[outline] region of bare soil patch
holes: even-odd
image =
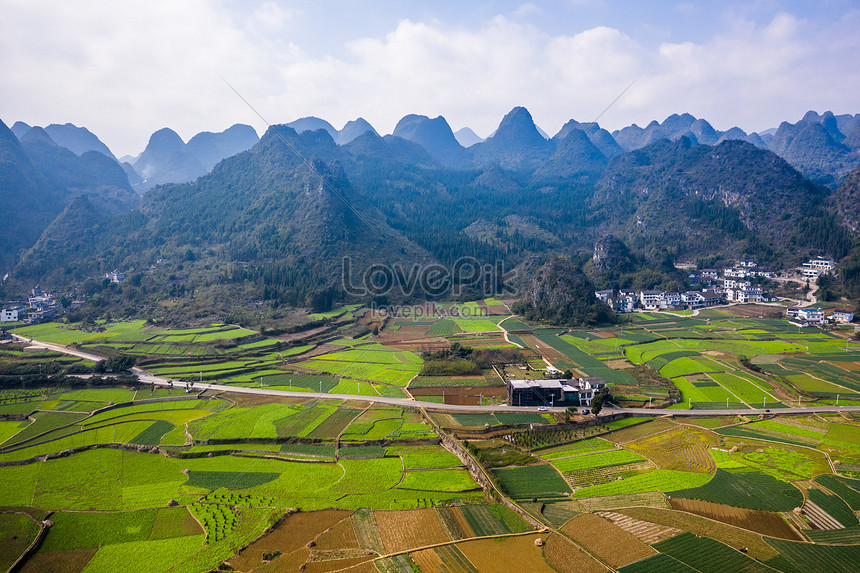
[[[543,549],[544,558],[548,564],[560,573],[600,573],[608,569],[590,555],[578,547],[568,539],[553,532],[546,540],[546,544]]]
[[[262,557],[263,553],[272,553],[279,551],[283,554],[274,561],[278,562],[278,570],[289,570],[281,568],[281,558],[285,562],[293,562],[292,553],[300,549],[306,549],[308,543],[315,540],[320,534],[348,518],[352,512],[339,510],[325,510],[310,512],[302,512],[291,515],[284,520],[267,535],[259,539],[241,551],[237,556],[230,560],[230,564],[239,571],[249,571],[263,565]],[[306,550],[299,565],[307,560],[308,553]]]
[[[437,515],[435,509],[431,508],[412,510],[375,511],[374,514],[386,553],[394,553],[428,545],[445,542],[450,540]]]
[[[554,573],[554,569],[549,566],[543,558],[542,548],[535,545],[535,540],[540,537],[545,540],[545,535],[536,534],[522,536],[475,540],[458,543],[457,546],[479,571],[503,571],[507,573]]]

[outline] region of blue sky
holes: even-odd
[[[19,119],[35,125],[66,121],[89,127],[119,155],[140,153],[152,131],[170,125],[186,140],[202,130],[221,130],[236,122],[252,124],[261,134],[267,126],[223,83],[225,78],[270,122],[281,123],[312,114],[327,119],[337,127],[361,115],[385,134],[407,113],[445,116],[454,129],[469,125],[482,137],[493,131],[504,114],[516,105],[526,105],[539,125],[552,135],[570,118],[590,122],[633,81],[631,89],[599,119],[610,130],[686,112],[709,120],[718,130],[737,125],[748,131],[762,131],[784,120],[796,121],[808,110],[860,113],[860,6],[848,1],[651,2],[584,0],[544,2],[412,2],[184,0],[180,2],[91,0],[84,2],[5,0],[0,27],[0,118],[9,125]]]

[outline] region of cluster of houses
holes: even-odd
[[[27,298],[10,302],[8,306],[0,310],[0,323],[16,322],[37,323],[53,317],[60,313],[61,309],[60,303],[54,299],[53,294],[43,291],[37,284]],[[73,301],[70,307],[75,308],[81,305],[81,301]]]
[[[613,290],[607,290],[595,291],[595,296],[607,304],[617,312],[625,313],[632,312],[638,308],[649,310],[659,310],[684,307],[689,309],[704,308],[719,305],[722,301],[721,293],[714,289],[708,289],[700,291],[672,292],[653,290],[632,291],[622,289],[617,291]]]
[[[832,259],[823,257],[817,257],[803,264],[801,269],[803,277],[808,280],[813,281],[817,280],[819,276],[832,272],[835,268],[835,264]]]
[[[570,379],[561,378],[533,380],[507,380],[506,384],[509,403],[513,406],[590,406],[593,398],[600,390],[606,387],[606,381],[599,377],[582,377]]]
[[[617,312],[632,312],[638,308],[649,310],[660,310],[674,308],[696,309],[719,305],[725,302],[753,303],[760,302],[775,302],[779,299],[766,294],[761,287],[752,283],[749,279],[756,278],[771,278],[775,275],[772,269],[760,266],[753,260],[746,259],[737,262],[735,266],[721,270],[713,269],[702,269],[688,275],[691,280],[703,283],[709,287],[702,290],[679,292],[652,290],[633,291],[621,290],[603,290],[595,292],[595,296],[608,304]]]
[[[854,318],[853,312],[845,310],[833,310],[829,315],[819,308],[807,307],[789,307],[787,310],[787,315],[791,324],[799,327],[820,326],[827,324],[846,324],[852,322]]]

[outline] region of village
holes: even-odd
[[[619,313],[629,313],[639,310],[651,311],[666,310],[694,310],[729,304],[759,303],[783,305],[787,299],[767,294],[760,284],[753,284],[754,279],[758,283],[765,279],[774,279],[779,275],[769,267],[759,266],[755,260],[742,259],[733,266],[722,269],[700,269],[690,273],[688,277],[691,283],[706,286],[701,290],[681,292],[653,290],[595,290],[595,296]],[[785,314],[792,324],[800,327],[821,326],[828,324],[846,324],[854,321],[853,311],[833,308],[829,314],[818,308],[798,304],[788,307]],[[804,262],[802,266],[783,274],[797,282],[804,282],[808,285],[816,283],[819,277],[834,272],[837,267],[831,258],[817,257]]]

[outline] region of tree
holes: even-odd
[[[564,379],[572,379],[573,377],[572,371],[568,369],[564,371],[562,375]]]
[[[595,416],[599,414],[602,409],[604,401],[604,395],[599,393],[592,399],[591,406],[591,413],[595,415]]]
[[[373,328],[372,334],[375,336],[378,336],[379,334],[379,327],[375,325]]]
[[[114,372],[122,372],[128,370],[135,365],[136,359],[134,356],[120,354],[120,355],[110,357],[106,363],[106,368]]]

